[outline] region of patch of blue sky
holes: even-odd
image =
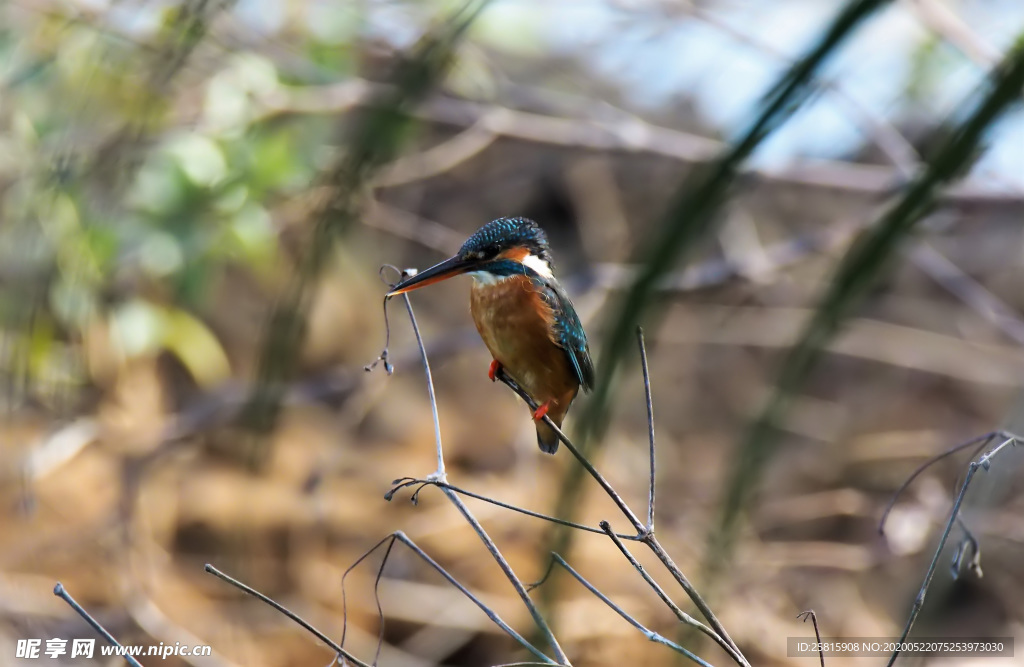
[[[1019,107],[999,121],[989,132],[986,141],[987,150],[972,169],[971,175],[984,184],[998,190],[1015,189],[1024,189],[1024,111]]]
[[[495,9],[506,11],[527,12],[535,14],[540,13],[544,18],[539,36],[555,54],[577,54],[581,49],[600,41],[602,47],[607,43],[609,35],[614,35],[619,26],[621,16],[603,3],[587,2],[561,2],[552,5],[505,0],[494,2],[482,18],[486,20],[487,15]],[[599,58],[601,54],[594,54]]]
[[[784,61],[714,25],[682,16],[660,21],[641,11],[624,11],[596,2],[549,7],[545,33],[551,49],[563,54],[577,54],[600,74],[620,84],[637,109],[656,109],[678,97],[691,97],[703,120],[729,137],[744,128],[758,102],[785,69]],[[936,123],[954,114],[981,84],[986,70],[966,60],[942,71],[942,80],[926,91],[927,102],[911,106],[905,99],[914,53],[931,34],[907,8],[898,2],[865,22],[821,70],[822,77],[838,82],[846,94],[873,116],[898,124],[901,114],[909,112]],[[860,119],[845,102],[826,92],[815,97],[767,140],[752,159],[761,167],[807,158],[841,158],[853,152],[868,140]],[[804,52],[843,3],[815,0],[792,0],[768,3],[725,3],[709,6],[719,20],[791,59]],[[998,50],[1006,49],[1024,28],[1024,3],[1014,0],[973,0],[958,7],[968,25]],[[994,128],[991,148],[982,163],[999,170],[1024,166],[1024,147],[1014,150],[1020,138],[1015,119]]]
[[[613,43],[602,45],[591,62],[603,74],[627,86],[631,102],[641,109],[658,109],[684,94],[693,96],[699,111],[707,122],[720,127],[734,113],[743,109],[746,101],[757,94],[747,84],[752,80],[768,80],[770,71],[763,71],[762,63],[729,55],[734,46],[724,35],[703,23],[688,22],[656,33],[651,33],[649,28],[635,27],[619,32]],[[708,88],[719,85],[723,88],[716,93]],[[742,82],[734,86],[731,81]],[[739,68],[732,73],[729,68]]]

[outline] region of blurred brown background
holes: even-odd
[[[63,659],[15,660],[17,639],[95,636],[51,591],[58,580],[123,643],[210,644],[213,657],[166,660],[166,665],[326,665],[332,652],[286,618],[202,571],[209,562],[288,606],[336,640],[343,630],[342,574],[378,540],[400,529],[527,636],[531,619],[467,523],[435,488],[384,500],[392,480],[434,470],[433,423],[417,349],[401,302],[390,304],[392,374],[363,371],[385,344],[380,265],[425,267],[451,254],[480,224],[505,214],[534,217],[551,237],[558,275],[571,294],[597,352],[608,317],[673,190],[737,131],[760,96],[843,3],[835,2],[494,2],[469,29],[444,80],[413,113],[419,120],[399,152],[356,189],[354,224],[345,226],[306,292],[295,298],[333,167],[354,145],[374,91],[385,89],[397,55],[454,8],[452,3],[250,0],[238,3],[49,1],[0,4],[0,395],[4,409],[0,440],[0,664],[93,664]],[[709,598],[726,627],[754,664],[817,664],[786,655],[786,637],[814,634],[796,615],[812,607],[828,637],[896,637],[902,628],[965,468],[967,453],[933,466],[904,494],[881,537],[875,527],[894,490],[930,455],[1016,419],[1024,339],[1024,115],[1017,109],[991,131],[988,149],[937,206],[797,397],[741,533],[737,559]],[[732,194],[717,232],[661,286],[648,336],[658,447],[658,535],[681,568],[696,580],[735,445],[772,388],[779,361],[812,312],[836,262],[898,184],[945,135],[963,100],[1024,27],[1024,10],[1017,2],[906,0],[879,12],[824,71],[825,89],[760,150]],[[551,513],[572,458],[539,454],[527,410],[509,390],[486,379],[489,356],[471,327],[466,280],[444,283],[412,296],[431,359],[451,484],[540,512]],[[954,581],[945,554],[916,633],[923,636],[1024,637],[1024,528],[1017,447],[976,480],[963,519],[981,545],[983,577],[965,571]],[[380,582],[384,645],[379,665],[494,665],[529,659],[483,613],[403,547],[395,546]],[[575,665],[670,665],[679,657],[644,637],[567,576],[552,582],[550,620]],[[679,633],[675,619],[603,535],[578,534],[567,560],[650,629],[691,646],[716,665],[729,662],[718,649]],[[639,364],[631,354],[616,394],[611,430],[594,462],[639,514],[647,498],[647,427]],[[549,525],[478,501],[466,501],[526,583],[543,574]],[[348,579],[346,648],[370,662],[380,627],[374,593],[378,552]],[[588,479],[574,520],[629,528],[607,497]],[[298,344],[274,348],[282,304],[306,316]],[[1018,658],[933,657],[926,664],[1020,664]],[[648,553],[635,554],[678,602],[685,597]],[[879,658],[829,658],[828,665],[880,664]]]

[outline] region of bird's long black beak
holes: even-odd
[[[465,259],[455,256],[412,276],[396,285],[385,296],[390,297],[401,294],[442,281],[457,275],[471,271],[476,268],[479,262]]]

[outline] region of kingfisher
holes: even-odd
[[[493,359],[487,373],[492,382],[501,368],[539,405],[533,413],[540,450],[554,454],[559,444],[557,433],[542,420],[546,414],[559,428],[580,387],[589,392],[594,383],[594,368],[585,332],[571,301],[554,276],[552,259],[546,235],[535,221],[521,217],[506,217],[490,221],[469,237],[454,256],[395,285],[386,296],[392,297],[462,274],[469,274],[473,279],[470,296],[470,310],[476,327]]]

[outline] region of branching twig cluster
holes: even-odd
[[[929,460],[915,471],[894,495],[893,504],[899,495],[924,469],[939,460],[955,453],[974,446],[974,453],[951,509],[949,516],[925,574],[921,587],[914,601],[903,631],[887,664],[891,666],[900,654],[899,648],[908,637],[923,607],[925,598],[954,525],[959,525],[964,533],[964,537],[954,552],[952,564],[953,577],[958,575],[965,560],[969,569],[980,575],[980,550],[978,542],[964,525],[960,517],[960,510],[972,480],[979,469],[988,471],[994,459],[1008,447],[1017,445],[1021,440],[1017,435],[1003,431],[996,431],[958,445]],[[893,503],[888,506],[879,525],[881,529]]]
[[[647,362],[642,333],[638,329],[638,336],[644,380],[650,440],[650,474],[646,523],[642,521],[610,483],[564,433],[545,415],[544,420],[557,433],[560,440],[605,492],[630,524],[634,532],[620,535],[614,531],[608,521],[602,521],[599,528],[564,521],[512,506],[448,484],[444,466],[443,446],[437,427],[435,433],[439,469],[424,479],[404,478],[397,480],[387,495],[389,499],[402,489],[418,486],[411,497],[414,502],[425,485],[432,485],[442,490],[473,528],[514,587],[555,654],[556,664],[570,664],[546,622],[537,610],[527,591],[491,539],[461,500],[460,494],[465,494],[515,511],[577,529],[607,535],[658,596],[683,624],[688,625],[710,637],[739,665],[748,667],[749,663],[704,599],[668,554],[656,536],[654,513],[656,468],[653,411]],[[651,550],[690,598],[706,620],[707,625],[684,612],[641,566],[625,545],[625,541],[636,541],[644,544]],[[552,564],[558,564],[596,596],[644,634],[650,640],[671,648],[701,665],[707,665],[705,661],[683,647],[650,630],[622,609],[574,570],[560,554],[552,553]],[[542,652],[508,629],[494,612],[484,609],[490,618],[534,655],[549,660]],[[503,370],[496,376],[520,396],[533,410],[538,406]],[[424,350],[422,357],[427,376],[431,405],[437,426],[437,407],[431,380],[429,361]],[[405,295],[405,301],[417,340],[423,350],[422,341],[410,303]],[[482,604],[431,560],[427,561],[478,604]],[[426,560],[426,555],[403,536],[394,539],[400,539]]]

